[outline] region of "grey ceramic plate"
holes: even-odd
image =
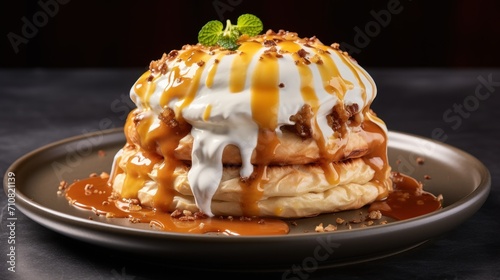
[[[227,236],[169,233],[152,229],[144,224],[131,224],[125,219],[107,219],[97,217],[91,212],[77,209],[69,205],[65,198],[56,194],[60,179],[70,181],[86,177],[93,172],[109,171],[114,154],[125,142],[121,128],[66,139],[33,151],[13,163],[7,172],[14,172],[16,176],[17,206],[21,211],[37,223],[62,234],[97,245],[134,254],[152,257],[159,260],[200,267],[242,270],[283,270],[291,272],[292,267],[306,269],[338,266],[386,257],[414,248],[454,228],[466,220],[481,207],[488,195],[491,183],[489,171],[474,157],[453,147],[431,140],[412,135],[389,132],[389,155],[392,168],[424,182],[424,190],[444,196],[444,207],[436,212],[404,221],[390,221],[384,225],[374,225],[363,228],[353,224],[352,230],[341,226],[337,232],[317,233],[313,230],[318,223],[333,224],[338,216],[348,221],[360,216],[364,209],[295,220],[297,225],[291,225],[291,233],[285,236]],[[417,156],[425,159],[424,164],[417,164]],[[7,190],[6,175],[3,188]],[[423,179],[428,175],[432,179]]]

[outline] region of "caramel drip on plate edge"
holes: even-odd
[[[127,119],[126,128],[134,121],[139,137],[139,152],[129,158],[125,165],[126,175],[120,198],[110,198],[112,188],[103,180],[91,178],[75,182],[66,192],[66,196],[75,206],[113,217],[128,218],[134,222],[144,222],[166,231],[197,233],[217,232],[232,235],[263,235],[286,234],[289,230],[285,222],[278,219],[238,219],[204,218],[187,221],[181,221],[169,215],[174,194],[174,169],[184,163],[176,159],[173,152],[183,137],[189,133],[188,126],[169,126],[162,121],[154,120],[149,103],[156,86],[156,76],[147,71],[139,79],[133,89],[144,103],[142,111],[134,110]],[[254,62],[253,58],[262,47],[262,43],[250,41],[241,45],[233,61],[229,83],[230,93],[237,94],[243,90],[248,76],[250,77],[251,106],[253,119],[259,127],[258,141],[255,150],[258,161],[250,178],[242,178],[241,207],[245,217],[259,216],[258,203],[262,196],[261,183],[267,179],[266,170],[273,157],[275,149],[281,144],[276,134],[280,99],[278,57],[264,53],[256,62],[252,73],[248,73],[249,65]],[[372,205],[386,215],[398,219],[405,219],[433,211],[441,207],[440,203],[433,195],[422,192],[420,183],[395,173],[394,191],[389,192],[392,188],[390,180],[386,180],[390,170],[385,149],[388,136],[377,123],[382,122],[369,109],[369,104],[363,112],[363,121],[360,126],[365,139],[370,145],[370,153],[363,158],[375,171],[373,181],[379,188],[379,199],[388,198]],[[176,119],[182,121],[182,110],[192,102],[197,93],[205,63],[211,55],[201,50],[194,48],[181,53],[166,74],[168,82],[160,100],[160,105],[165,109],[171,100],[178,100],[175,113]],[[312,70],[303,59],[302,46],[294,42],[284,41],[278,43],[283,51],[291,53],[301,78],[301,94],[305,104],[310,105],[314,116],[312,120],[313,134],[323,160],[320,164],[329,183],[336,184],[339,179],[338,172],[330,162],[339,155],[329,154],[325,140],[316,118],[320,103],[314,87]],[[335,95],[342,107],[344,94],[353,84],[342,77],[329,52],[333,52],[350,69],[358,84],[362,86],[363,100],[367,102],[366,87],[359,75],[365,73],[337,51],[330,48],[318,46],[307,50],[322,62],[316,64],[327,94]],[[143,187],[155,165],[158,165],[157,177],[158,189],[153,198],[153,209],[131,207],[127,200],[136,199],[138,190]],[[230,51],[220,51],[209,67],[205,85],[210,89],[216,74],[219,60]],[[335,140],[339,153],[348,141],[345,126]],[[203,116],[204,121],[210,117],[211,104],[207,104]],[[420,207],[416,207],[402,202],[401,197]],[[126,131],[128,145],[134,145],[131,141]],[[92,195],[85,189],[92,185]],[[406,211],[391,211],[403,207]],[[365,76],[374,88],[372,80]],[[281,209],[276,209],[277,215]]]

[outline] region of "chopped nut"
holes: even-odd
[[[63,180],[59,182],[59,186],[58,187],[59,190],[63,190],[67,188],[68,184],[65,180]]]
[[[315,231],[318,232],[324,232],[324,228],[323,223],[321,223],[315,227]]]
[[[345,220],[339,217],[337,218],[336,219],[336,223],[338,224],[342,224],[346,221]]]
[[[135,224],[136,223],[140,223],[141,220],[139,218],[133,217],[129,217],[129,221]]]
[[[107,172],[103,172],[100,174],[100,178],[105,179],[109,179],[109,174]]]
[[[374,211],[370,211],[369,216],[370,219],[373,220],[378,220],[382,218],[382,213],[378,210],[372,210]]]
[[[142,208],[140,205],[130,204],[129,205],[129,210],[132,211],[140,211]]]
[[[328,226],[324,228],[324,231],[327,232],[335,231],[337,230],[337,226],[330,224]]]
[[[418,162],[416,163],[420,165],[424,164],[424,162],[425,160],[421,157],[417,157],[416,162]]]
[[[178,217],[182,216],[182,212],[179,210],[177,209],[173,211],[170,215],[170,216],[174,218],[178,218]]]
[[[305,58],[308,53],[308,52],[303,49],[299,49],[301,50],[297,51],[298,56],[302,58]]]
[[[195,220],[196,219],[204,219],[208,217],[206,214],[200,211],[198,211],[194,213]]]

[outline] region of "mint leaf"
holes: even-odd
[[[259,34],[263,29],[263,24],[261,20],[257,17],[255,15],[249,14],[244,14],[237,18],[237,25],[236,25],[241,34],[246,34],[250,36],[254,36]]]
[[[223,31],[223,23],[217,20],[212,20],[205,24],[199,32],[198,35],[198,39],[199,43],[200,43],[207,46],[212,46],[217,44],[221,35],[222,35]]]
[[[221,36],[218,41],[217,44],[221,47],[229,50],[233,50],[237,49],[239,45],[237,44],[235,39],[230,37],[222,36]]]
[[[222,22],[215,20],[210,21],[202,27],[198,34],[198,40],[200,44],[207,46],[219,45],[219,46],[227,49],[234,50],[238,48],[237,40],[241,35],[245,34],[249,36],[254,36],[259,34],[263,29],[262,21],[257,17],[251,14],[244,14],[237,18],[237,25],[232,25],[231,21],[227,19],[225,30]]]

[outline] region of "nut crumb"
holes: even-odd
[[[330,232],[335,231],[337,230],[337,226],[330,224],[328,224],[328,226],[324,228],[325,233],[326,232]]]
[[[416,160],[417,164],[421,165],[424,164],[425,160],[421,157],[417,157]]]
[[[382,218],[382,212],[381,214],[380,210],[372,210],[374,211],[370,211],[369,216],[370,219],[373,220],[378,220]]]
[[[336,219],[336,223],[338,224],[342,224],[346,221],[345,220],[339,217],[337,218]]]
[[[129,221],[132,223],[137,224],[135,223],[139,223],[142,221],[138,218],[134,217],[129,217]]]
[[[59,190],[63,190],[67,188],[68,187],[68,183],[64,180],[63,180],[59,182],[58,190],[59,188]]]
[[[324,228],[323,223],[321,223],[315,227],[315,231],[318,232],[324,232]]]
[[[170,215],[170,216],[174,218],[178,218],[178,217],[182,216],[182,212],[179,210],[177,209],[173,211]]]

